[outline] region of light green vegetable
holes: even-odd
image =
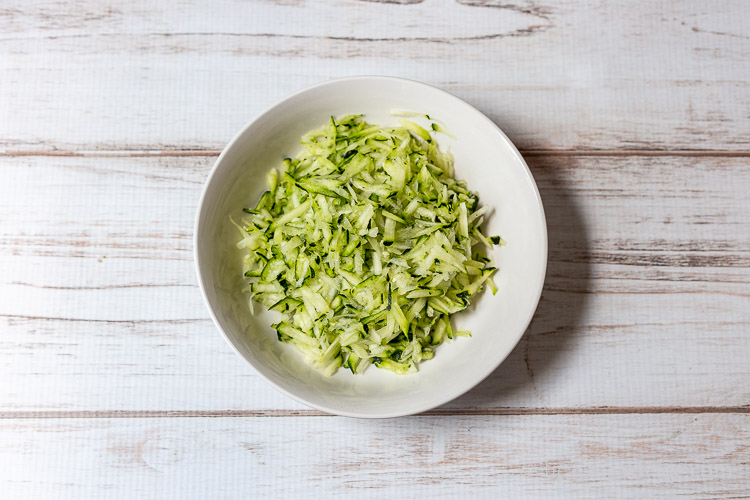
[[[359,115],[348,115],[302,137],[304,149],[296,159],[285,159],[280,169],[267,174],[268,189],[254,209],[244,208],[243,235],[237,246],[245,251],[243,272],[252,299],[281,314],[281,320],[273,325],[280,341],[291,343],[304,354],[306,360],[328,376],[342,365],[359,374],[370,364],[401,374],[416,372],[419,362],[433,357],[435,347],[448,339],[470,333],[452,330],[449,316],[468,307],[470,300],[487,285],[496,292],[490,259],[476,247],[504,243],[500,237],[485,237],[480,230],[486,208],[479,208],[477,196],[467,189],[465,182],[453,179],[453,155],[439,151],[428,130],[409,120],[401,120],[401,127],[384,128],[366,123]]]

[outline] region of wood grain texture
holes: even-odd
[[[354,495],[359,498],[456,498],[471,494],[471,498],[673,498],[677,496],[738,498],[746,495],[750,479],[750,415],[613,415],[589,416],[421,417],[379,421],[365,421],[332,417],[284,418],[224,418],[0,420],[0,466],[8,478],[3,492],[11,498],[100,498],[105,491],[108,498],[330,498]]]
[[[526,336],[504,364],[480,386],[440,410],[448,412],[617,408],[629,413],[628,408],[707,407],[730,412],[750,406],[750,212],[746,194],[750,187],[749,158],[579,156],[534,156],[528,158],[546,206],[550,240],[550,261],[547,281],[538,312]],[[201,185],[213,157],[7,157],[0,160],[0,211],[8,217],[0,219],[0,368],[1,412],[70,411],[296,411],[304,408],[269,387],[229,349],[211,324],[195,283],[191,246],[192,220]]]
[[[750,69],[746,57],[750,50],[750,18],[743,0],[726,1],[708,8],[702,0],[639,3],[578,0],[565,2],[449,0],[367,2],[352,0],[322,1],[182,2],[179,7],[143,0],[118,4],[81,0],[74,4],[52,1],[4,3],[0,11],[0,144],[2,151],[218,149],[250,118],[293,91],[326,79],[357,74],[387,74],[421,80],[457,94],[488,114],[522,149],[584,150],[601,149],[750,151]]]
[[[443,498],[748,498],[750,487],[750,133],[750,7],[743,0],[646,2],[453,0],[242,0],[162,2],[36,1],[7,0],[0,5],[0,497],[5,498]],[[422,416],[380,421],[346,420],[303,407],[271,389],[224,342],[208,318],[195,281],[192,258],[192,223],[201,186],[220,149],[246,121],[293,91],[327,79],[357,74],[388,74],[427,82],[460,96],[491,117],[525,153],[544,199],[551,241],[548,277],[535,319],[519,345],[495,373],[468,394]]]

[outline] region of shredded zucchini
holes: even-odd
[[[281,320],[273,325],[279,340],[293,344],[311,365],[330,376],[342,365],[359,374],[370,364],[401,374],[416,372],[419,362],[433,358],[435,347],[450,338],[471,334],[451,329],[450,315],[465,309],[486,284],[495,293],[492,261],[479,248],[505,243],[499,236],[485,237],[480,229],[487,208],[479,208],[477,195],[468,190],[465,182],[453,179],[453,155],[440,151],[428,130],[404,118],[399,127],[381,127],[366,123],[359,114],[333,119],[326,126],[302,137],[303,151],[294,159],[285,159],[280,169],[271,171],[267,177],[268,188],[254,208],[244,208],[241,239],[236,245],[244,251],[243,269],[252,308],[252,299],[281,314]]]

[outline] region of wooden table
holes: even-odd
[[[598,2],[582,0],[507,3],[476,0],[182,2],[173,8],[154,1],[18,2],[0,5],[0,497],[5,498],[443,498],[745,496],[750,492],[750,4],[744,1]],[[418,79],[454,93],[482,110],[510,135],[530,164],[547,209],[550,245],[548,278],[535,320],[515,351],[485,382],[461,398],[424,415],[376,422],[339,418],[308,409],[276,392],[231,350],[212,325],[196,284],[190,239],[201,186],[220,149],[245,122],[287,94],[325,79],[356,74],[385,74]]]

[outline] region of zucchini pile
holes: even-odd
[[[328,376],[344,365],[354,373],[362,373],[370,364],[399,374],[416,373],[419,362],[433,358],[435,347],[453,337],[470,333],[451,329],[450,315],[465,309],[486,284],[494,294],[497,290],[491,275],[496,271],[486,253],[474,248],[504,243],[500,237],[485,237],[479,228],[488,208],[478,206],[478,197],[467,189],[465,182],[453,179],[453,156],[439,150],[429,131],[410,120],[400,119],[401,126],[384,128],[366,123],[360,115],[348,115],[302,137],[303,150],[295,159],[286,158],[279,170],[273,169],[267,176],[268,189],[254,208],[246,208],[239,224],[243,237],[236,245],[244,251],[243,272],[251,309],[253,300],[281,314],[281,320],[273,326],[280,341],[295,345],[309,363]],[[439,123],[432,124],[433,131],[441,131]]]

